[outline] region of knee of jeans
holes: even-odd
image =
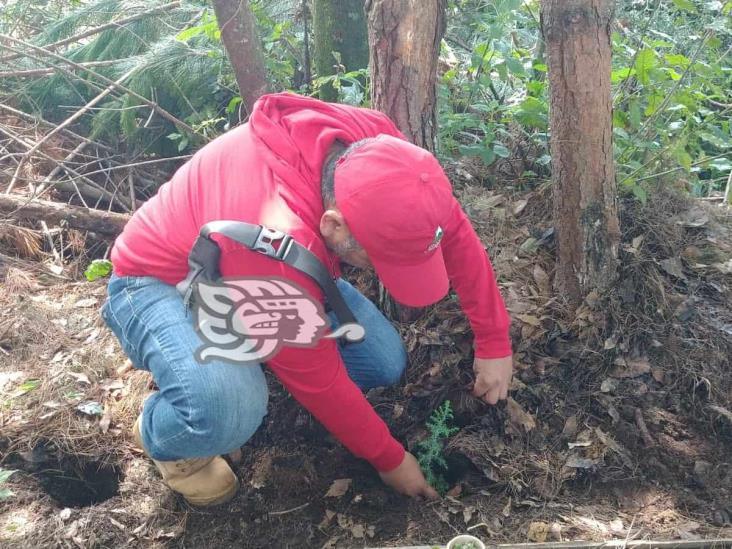
[[[382,385],[386,386],[395,385],[399,382],[407,365],[407,354],[402,344],[396,346],[390,355],[383,360],[381,367]]]
[[[268,395],[265,385],[262,390],[252,390],[237,394],[227,387],[222,387],[218,390],[209,388],[205,393],[198,396],[193,404],[198,411],[193,417],[189,427],[217,453],[224,453],[244,444],[254,433],[261,424],[267,412]]]

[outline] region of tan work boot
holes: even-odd
[[[165,483],[173,490],[183,495],[190,504],[196,506],[211,506],[227,502],[234,496],[238,488],[238,479],[226,461],[220,456],[201,458],[193,458],[174,461],[164,461],[152,460],[160,472]],[[145,451],[140,432],[140,415],[135,422],[133,428],[133,435],[137,444]]]

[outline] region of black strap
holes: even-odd
[[[221,220],[207,223],[202,228],[189,256],[189,272],[187,277],[177,285],[177,290],[183,294],[186,305],[189,303],[195,282],[199,280],[215,281],[220,278],[219,266],[220,250],[217,243],[209,237],[213,234],[221,234],[251,250],[285,263],[302,272],[314,280],[323,291],[329,305],[335,313],[341,325],[357,324],[357,320],[343,298],[328,270],[314,254],[298,243],[289,235],[281,231],[239,221]],[[279,242],[279,246],[275,249],[275,242]]]

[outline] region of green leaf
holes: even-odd
[[[113,267],[111,261],[104,259],[97,259],[92,261],[85,271],[84,274],[89,282],[108,276],[112,271]]]
[[[689,12],[696,13],[697,10],[695,5],[689,0],[673,0],[674,5],[680,10]]]
[[[611,82],[615,84],[623,81],[630,77],[634,76],[636,74],[636,70],[633,68],[628,67],[624,68],[618,69],[612,71],[611,76]]]
[[[651,80],[650,77],[651,70],[658,66],[658,60],[655,51],[649,48],[645,48],[639,52],[634,65],[638,79],[643,85],[649,85]]]
[[[510,57],[505,60],[508,70],[512,73],[518,76],[525,76],[526,72],[524,67],[522,63],[517,59],[512,57]]]
[[[13,496],[15,494],[10,489],[4,488],[0,490],[0,501],[6,500],[7,499]]]
[[[40,386],[41,381],[38,379],[30,379],[25,381],[25,382],[18,386],[18,391],[21,391],[21,394],[24,394],[36,389]]]
[[[635,99],[630,101],[629,106],[629,118],[632,128],[639,128],[641,124],[641,117],[640,102]]]
[[[716,159],[712,161],[708,164],[709,167],[725,173],[729,172],[732,168],[732,160],[722,157]]]
[[[678,66],[685,69],[689,66],[690,60],[685,56],[681,54],[673,54],[669,53],[664,55],[664,59],[671,65]]]
[[[236,96],[231,99],[227,105],[226,109],[226,113],[228,114],[232,114],[236,109],[239,104],[242,103],[242,97],[240,96]]]
[[[503,158],[508,158],[511,154],[509,149],[504,145],[497,142],[493,144],[493,151],[496,156]]]
[[[6,482],[13,474],[17,472],[17,470],[11,470],[5,469],[0,467],[0,484],[2,484]]]
[[[648,197],[646,190],[641,186],[636,184],[632,187],[632,191],[634,195],[641,203],[645,205],[647,201]]]

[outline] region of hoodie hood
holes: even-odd
[[[289,93],[263,95],[255,104],[249,122],[251,133],[259,148],[258,152],[275,175],[280,181],[281,195],[292,211],[310,226],[317,227],[323,209],[320,185],[322,166],[330,148],[337,139],[347,145],[365,138],[385,134],[405,139],[387,115],[374,110],[324,102],[319,100]]]

